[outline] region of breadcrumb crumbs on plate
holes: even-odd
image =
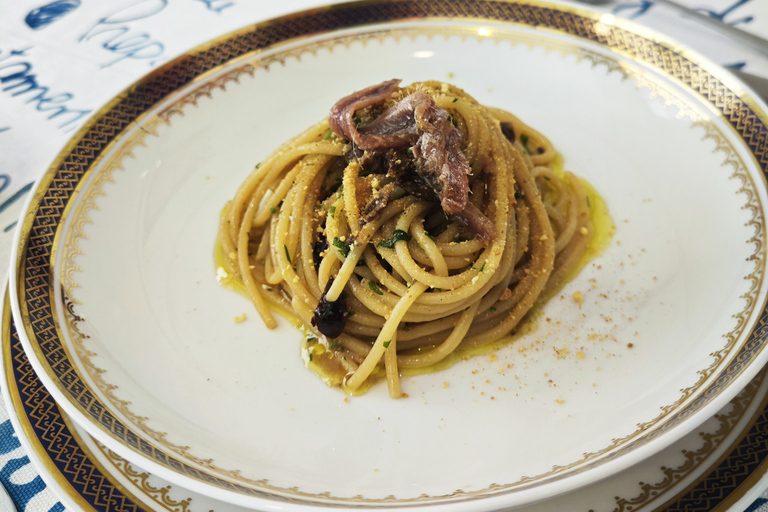
[[[497,355],[495,354],[491,354],[489,357],[489,358],[491,362],[495,362],[497,359]]]
[[[560,405],[562,405],[564,402],[564,400],[562,399],[556,399],[555,402]]]
[[[578,358],[583,359],[585,358],[585,354],[581,351],[577,351],[576,354]]]
[[[345,403],[349,403],[349,398],[347,397],[345,397],[344,400]]]
[[[442,388],[447,388],[449,385],[450,384],[446,381],[445,380],[442,384]]]
[[[579,303],[583,302],[584,298],[583,295],[581,291],[577,291],[573,293],[572,297],[575,302]]]
[[[247,317],[246,313],[241,313],[243,314],[234,317],[233,320],[234,323],[241,323],[245,321]]]

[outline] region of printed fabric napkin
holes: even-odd
[[[745,512],[768,512],[768,492],[764,492],[762,496],[755,500],[755,501]]]
[[[111,2],[89,0],[0,0],[0,284],[7,279],[17,219],[35,183],[74,132],[102,105],[140,77],[188,49],[245,25],[294,11],[326,4],[328,0],[288,0],[280,2],[259,0],[122,0]],[[647,0],[614,0],[594,7],[608,14],[628,18],[665,33],[722,65],[768,78],[768,56],[733,42],[664,5]],[[9,418],[8,404],[0,403],[0,481],[20,512],[59,512],[65,510],[66,497],[57,495],[45,482],[27,454]],[[702,13],[739,28],[768,38],[768,2],[764,0],[678,0]],[[768,484],[764,478],[759,487],[746,504],[740,501],[731,512],[768,512]]]
[[[56,494],[48,488],[25,452],[15,432],[7,411],[0,400],[0,481],[10,497],[18,511],[41,512],[60,512],[66,510]],[[6,512],[3,508],[4,501],[0,498],[0,511]]]

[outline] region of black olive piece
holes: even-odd
[[[506,122],[501,122],[500,127],[503,134],[510,142],[514,143],[516,139],[516,135],[512,123]]]
[[[334,279],[330,279],[325,289],[324,293],[316,309],[311,322],[323,335],[329,338],[336,338],[341,335],[345,326],[347,317],[347,309],[345,300],[342,294],[335,302],[327,301],[326,295]]]
[[[323,239],[319,239],[314,245],[313,250],[313,260],[317,268],[322,261],[322,253],[328,250],[329,246],[327,240]]]

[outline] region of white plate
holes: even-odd
[[[750,491],[750,481],[759,479],[768,461],[764,440],[768,427],[768,372],[762,371],[729,403],[699,427],[672,445],[647,459],[602,481],[545,501],[519,508],[518,512],[558,512],[564,510],[591,510],[597,512],[624,510],[647,512],[661,510],[731,510],[741,512],[755,499],[749,495],[761,492],[758,484]],[[242,512],[242,508],[205,497],[161,479],[124,459],[91,437],[60,410],[35,373],[22,349],[15,325],[6,309],[2,317],[2,349],[0,355],[5,372],[2,390],[17,436],[45,481],[72,510],[92,510],[96,512],[109,512],[118,506],[127,511],[139,510],[193,512]],[[729,506],[738,500],[746,504]]]
[[[594,482],[647,457],[680,438],[727,403],[765,363],[764,332],[751,333],[765,306],[765,180],[757,162],[766,155],[765,113],[734,79],[701,58],[657,41],[631,24],[547,4],[478,4],[460,1],[439,3],[379,2],[345,5],[273,21],[223,39],[148,77],[103,110],[71,143],[39,185],[20,230],[12,297],[15,319],[26,326],[21,336],[36,371],[66,412],[109,448],[161,477],[216,498],[241,505],[290,509],[307,506],[384,507],[488,510],[528,503]],[[484,103],[508,109],[550,137],[572,171],[588,179],[605,198],[618,228],[612,245],[546,306],[535,330],[496,354],[463,361],[445,371],[406,379],[407,400],[390,400],[383,385],[350,400],[305,369],[299,356],[300,333],[285,321],[275,332],[264,328],[244,298],[216,284],[213,250],[219,210],[253,166],[283,141],[320,119],[339,96],[390,77],[449,80]],[[245,311],[251,320],[237,325],[231,320]],[[577,290],[586,297],[580,305],[569,298]]]

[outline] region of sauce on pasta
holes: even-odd
[[[268,327],[277,326],[269,306],[280,308],[294,316],[305,335],[302,352],[305,362],[327,382],[356,395],[385,377],[391,397],[402,397],[399,374],[437,369],[510,337],[536,305],[555,292],[607,244],[614,228],[602,198],[587,183],[563,169],[562,160],[546,137],[506,111],[484,107],[458,87],[438,82],[422,82],[399,88],[399,81],[391,81],[354,93],[333,106],[330,116],[286,143],[257,166],[222,210],[217,256],[226,275],[235,276]]]

